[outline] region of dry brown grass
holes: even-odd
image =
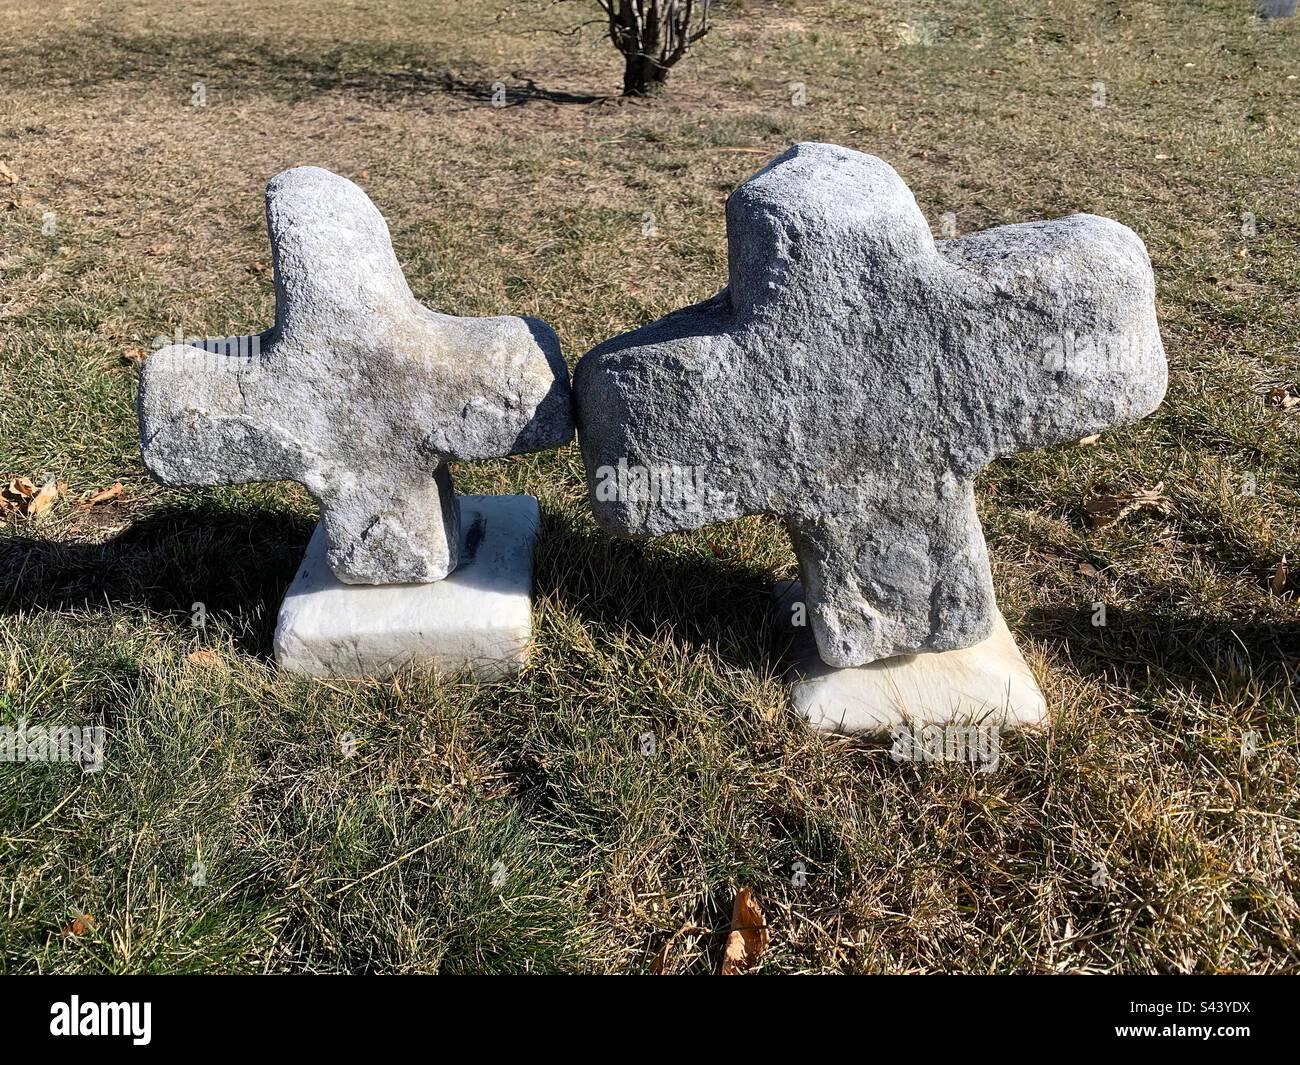
[[[1269,589],[1280,559],[1300,557],[1300,421],[1265,402],[1275,383],[1299,393],[1300,24],[1260,26],[1237,0],[1179,4],[1003,3],[751,3],[723,14],[716,33],[656,102],[556,100],[614,91],[619,61],[605,42],[524,31],[573,16],[531,10],[498,22],[494,2],[282,3],[67,3],[56,11],[0,2],[0,155],[20,180],[0,189],[0,474],[56,472],[78,492],[123,478],[132,499],[98,512],[63,506],[39,525],[10,520],[0,541],[0,628],[7,718],[102,721],[111,729],[109,765],[93,778],[0,765],[0,944],[8,970],[647,969],[671,935],[670,972],[716,966],[735,887],[753,885],[774,925],[769,970],[1122,971],[1296,970],[1297,699],[1300,628],[1295,582]],[[413,289],[432,306],[457,314],[534,313],[555,324],[572,357],[607,336],[714,291],[725,274],[721,203],[763,160],[797,139],[832,139],[892,161],[933,220],[951,210],[963,231],[1083,209],[1117,217],[1145,236],[1156,266],[1172,390],[1158,415],[1095,445],[1016,457],[988,471],[980,488],[1000,601],[1056,709],[1051,735],[1012,741],[997,773],[893,762],[882,746],[811,736],[790,717],[766,610],[766,584],[794,567],[780,529],[759,518],[637,547],[598,535],[586,512],[575,450],[462,470],[464,489],[537,493],[549,533],[538,559],[537,660],[515,685],[413,677],[358,690],[315,687],[274,675],[267,663],[270,623],[311,526],[311,501],[284,485],[189,493],[151,485],[138,462],[127,349],[171,333],[220,334],[262,328],[272,311],[260,190],[284,166],[315,163],[359,180],[386,214]],[[1174,508],[1087,530],[1079,506],[1092,493],[1149,488],[1161,480]],[[98,916],[92,936],[59,936],[74,911]],[[220,652],[216,671],[184,661],[201,644]],[[337,757],[342,733],[364,738],[360,761]],[[194,600],[213,612],[205,633],[188,625]],[[502,79],[513,105],[493,109],[484,95]],[[635,737],[655,732],[660,757],[641,758]],[[807,84],[808,107],[790,107],[790,83]],[[187,879],[200,856],[211,872],[204,888]],[[189,106],[193,82],[206,83],[208,107]],[[1258,216],[1258,236],[1242,237],[1241,212]],[[1105,629],[1088,622],[1097,601],[1109,608]],[[1099,79],[1109,106],[1090,106]]]

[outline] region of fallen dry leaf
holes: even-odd
[[[200,649],[189,653],[186,657],[186,660],[194,665],[206,668],[214,668],[220,665],[221,661],[218,655],[214,652],[208,649]]]
[[[145,348],[137,346],[131,346],[123,350],[122,357],[125,362],[132,364],[140,364],[147,358],[149,353]]]
[[[20,476],[11,479],[5,490],[10,496],[24,501],[30,498],[36,491],[36,487],[30,479]]]
[[[59,496],[57,484],[51,481],[43,485],[28,501],[24,512],[27,516],[36,517],[51,507]]]
[[[106,503],[121,497],[124,490],[120,481],[115,481],[112,485],[89,494],[80,501],[82,506],[93,506]]]
[[[1077,572],[1081,575],[1089,577],[1094,577],[1099,575],[1100,571],[1097,567],[1086,561],[1080,561],[1077,566]]]
[[[725,946],[720,975],[738,974],[754,966],[769,944],[770,935],[762,912],[748,887],[744,887],[737,892],[733,905],[731,928]]]
[[[1268,404],[1284,411],[1290,411],[1300,406],[1300,397],[1293,395],[1286,386],[1275,386],[1268,389],[1265,393],[1265,399]]]
[[[83,914],[76,917],[66,926],[62,930],[63,936],[82,936],[96,927],[97,922],[93,915]]]
[[[1164,482],[1160,482],[1152,489],[1126,494],[1097,496],[1085,502],[1083,510],[1086,522],[1090,528],[1100,528],[1112,524],[1129,513],[1148,508],[1159,510],[1163,513],[1168,513],[1170,509],[1170,502],[1162,493]]]
[[[9,184],[16,184],[18,181],[18,177],[10,167],[2,161],[0,161],[0,178]]]
[[[1289,575],[1286,558],[1284,555],[1273,572],[1270,582],[1270,589],[1273,595],[1281,595],[1285,589],[1287,584]]]
[[[24,516],[35,517],[48,510],[60,496],[61,492],[60,486],[67,487],[60,481],[49,480],[39,488],[28,478],[20,476],[13,478],[0,489],[0,510],[7,511],[15,510]]]
[[[1093,434],[1077,440],[1078,446],[1089,446],[1097,443],[1100,439],[1100,434]]]

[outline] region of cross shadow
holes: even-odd
[[[240,651],[269,661],[276,615],[315,526],[315,519],[264,506],[228,507],[201,500],[158,507],[101,544],[14,535],[0,540],[0,616],[37,611],[138,609],[189,623],[194,603],[203,603],[208,615],[230,620],[231,635]],[[628,540],[607,535],[588,516],[548,509],[542,511],[542,531],[535,557],[534,592],[539,597],[550,595],[597,627],[651,637],[668,632],[690,647],[709,650],[730,666],[766,676],[781,676],[790,661],[792,638],[775,627],[769,572],[723,557],[672,555],[657,541]],[[1089,603],[1031,610],[1017,630],[1069,659],[1074,670],[1137,690],[1189,687],[1211,695],[1227,680],[1248,675],[1266,687],[1294,685],[1300,668],[1300,623],[1230,619],[1108,607],[1105,626],[1093,626]],[[1150,599],[1164,603],[1173,590],[1152,588]]]
[[[174,618],[189,625],[194,603],[202,603],[208,615],[224,620],[239,651],[269,661],[278,609],[300,563],[316,521],[272,507],[229,508],[202,501],[160,506],[103,542],[91,543],[18,535],[0,540],[0,616],[37,611],[107,611],[126,608]],[[651,636],[668,628],[692,647],[709,648],[730,665],[762,674],[780,674],[790,638],[773,630],[769,574],[723,558],[684,559],[666,553],[652,542],[615,538],[601,531],[591,519],[544,510],[534,569],[534,596],[552,595],[596,626]]]
[[[608,536],[588,519],[545,512],[536,573],[536,594],[551,594],[595,625],[649,637],[669,629],[677,639],[697,648],[709,648],[730,666],[780,678],[797,657],[798,637],[777,627],[769,572],[725,558],[681,559],[656,548],[656,541],[637,541]],[[1109,607],[1105,627],[1093,626],[1090,603],[1029,611],[1017,631],[1067,658],[1082,675],[1099,677],[1137,691],[1187,687],[1212,697],[1226,684],[1248,676],[1266,689],[1300,684],[1300,623],[1226,619],[1164,611]],[[1174,590],[1154,586],[1148,601],[1169,602]]]
[[[675,638],[697,649],[709,649],[730,666],[764,675],[780,676],[787,664],[791,638],[772,625],[774,605],[771,593],[771,575],[766,570],[723,557],[680,557],[662,549],[663,539],[642,541],[613,536],[601,530],[591,518],[545,510],[535,563],[535,596],[550,595],[597,627],[651,637],[671,631]]]
[[[191,625],[195,603],[201,603],[207,615],[227,621],[235,644],[241,652],[269,660],[278,607],[300,561],[315,521],[272,508],[233,509],[200,503],[159,507],[102,543],[64,541],[19,535],[0,540],[0,616],[39,611],[110,611],[123,608],[143,610],[156,615],[171,615]]]
[[[1226,619],[1156,610],[1144,611],[1108,606],[1104,625],[1094,625],[1090,603],[1029,611],[1020,632],[1066,655],[1076,670],[1135,690],[1186,687],[1213,696],[1221,685],[1251,676],[1266,689],[1295,684],[1300,666],[1300,623]],[[1150,590],[1153,601],[1166,601],[1160,589]]]

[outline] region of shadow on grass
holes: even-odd
[[[548,513],[538,554],[536,594],[554,594],[560,603],[577,611],[585,620],[608,631],[626,631],[648,638],[667,632],[691,647],[710,650],[732,667],[780,678],[792,663],[797,641],[775,625],[770,574],[766,570],[723,558],[673,555],[658,541],[632,541],[606,535],[591,522]],[[1173,611],[1108,608],[1106,626],[1093,626],[1090,604],[1031,611],[1019,629],[1026,637],[1062,647],[1080,674],[1104,677],[1135,690],[1192,687],[1210,696],[1247,682],[1274,691],[1300,684],[1300,624],[1287,621],[1225,619]],[[1173,589],[1151,589],[1151,601],[1167,602]]]
[[[547,515],[538,559],[536,591],[540,595],[551,594],[592,623],[610,631],[625,630],[647,638],[665,631],[695,648],[709,648],[732,667],[780,677],[792,662],[796,640],[775,626],[769,572],[723,558],[683,557],[670,554],[655,542],[632,541],[608,536],[589,522],[562,515]],[[1110,606],[1104,627],[1093,626],[1090,604],[1030,611],[1019,631],[1028,638],[1063,647],[1080,674],[1105,677],[1136,690],[1184,684],[1214,695],[1216,688],[1251,678],[1268,689],[1300,682],[1300,623],[1238,620]],[[1167,601],[1162,589],[1152,589],[1152,600]]]
[[[498,85],[504,88],[497,107],[516,107],[535,102],[563,104],[590,104],[603,101],[609,97],[549,90],[516,73],[511,75],[513,83],[509,84],[500,79],[469,80],[446,72],[409,71],[369,71],[313,76],[310,82],[312,87],[326,91],[342,91],[377,96],[418,93],[443,93],[488,102],[498,98]]]
[[[198,602],[211,617],[232,619],[231,634],[241,652],[269,659],[277,610],[314,528],[314,519],[270,507],[229,507],[203,502],[157,508],[102,544],[16,536],[0,539],[0,616],[32,611],[109,610],[122,607],[189,618]],[[781,676],[790,662],[791,637],[775,629],[768,571],[721,557],[672,553],[681,540],[637,541],[610,536],[587,519],[547,510],[536,555],[534,593],[552,597],[600,631],[652,639],[667,633],[690,648],[714,654],[730,666],[765,676]],[[1105,626],[1093,626],[1091,607],[1083,604],[1030,611],[1019,630],[1027,637],[1063,648],[1080,674],[1103,677],[1136,690],[1184,683],[1213,695],[1216,688],[1251,678],[1268,688],[1295,684],[1300,666],[1300,623],[1236,620],[1108,607]]]
[[[204,502],[156,508],[102,544],[19,536],[0,540],[0,616],[30,611],[106,610],[124,607],[161,615],[191,615],[195,603],[202,603],[209,616],[243,618],[232,630],[241,652],[269,658],[276,614],[314,528],[314,520],[269,507],[230,508]],[[599,629],[651,637],[668,631],[694,648],[708,648],[734,667],[765,673],[779,672],[784,643],[772,630],[769,576],[762,570],[723,559],[672,555],[655,543],[612,538],[590,522],[547,511],[536,556],[534,592],[538,596],[551,595]]]
[[[298,98],[317,90],[383,98],[419,95],[450,95],[514,108],[532,103],[593,104],[610,97],[548,89],[516,71],[504,78],[473,69],[477,65],[467,60],[461,66],[471,69],[468,75],[409,46],[299,39],[299,48],[291,50],[272,40],[235,34],[133,34],[101,28],[87,29],[46,38],[30,47],[14,47],[0,51],[13,76],[22,82],[24,64],[44,80],[84,89],[123,80],[176,78],[186,100],[195,81],[204,81],[208,92],[251,91]],[[504,98],[498,96],[498,83],[505,86]]]
[[[587,622],[607,632],[628,632],[647,639],[667,632],[695,650],[709,650],[731,666],[765,675],[778,675],[784,670],[790,637],[774,631],[770,573],[761,568],[718,557],[670,553],[682,538],[672,536],[646,542],[616,537],[599,529],[592,521],[545,511],[535,568],[535,595],[553,595],[562,606],[574,610]]]
[[[1169,687],[1172,682],[1192,687],[1212,696],[1218,688],[1234,686],[1251,678],[1266,688],[1294,685],[1300,665],[1300,624],[1292,622],[1237,621],[1168,612],[1135,611],[1116,606],[1107,608],[1104,626],[1093,626],[1090,605],[1033,610],[1027,614],[1021,632],[1034,639],[1064,647],[1075,668],[1082,674],[1106,678],[1135,690]]]
[[[157,508],[102,544],[15,536],[0,541],[0,616],[32,611],[140,609],[158,615],[183,614],[188,621],[200,602],[209,618],[232,620],[230,627],[236,646],[245,653],[268,659],[279,604],[297,568],[315,521],[271,508],[232,509],[203,504]]]

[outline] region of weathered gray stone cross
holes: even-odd
[[[267,187],[266,210],[276,273],[276,325],[258,337],[234,338],[205,348],[187,343],[167,348],[150,357],[141,373],[138,406],[144,462],[157,478],[172,484],[213,484],[290,479],[301,483],[320,501],[330,568],[345,583],[376,584],[438,581],[456,567],[459,544],[459,512],[446,463],[453,460],[485,459],[564,445],[573,433],[568,374],[554,333],[540,321],[516,317],[462,318],[433,313],[415,301],[393,252],[385,220],[358,186],[325,170],[303,167],[283,172]]]
[[[1134,232],[1113,221],[1088,215],[1002,227],[937,244],[904,181],[880,159],[830,145],[800,143],[745,183],[728,200],[729,286],[711,299],[601,344],[583,357],[573,376],[578,425],[593,507],[601,524],[618,533],[653,536],[762,512],[783,517],[793,539],[819,654],[832,666],[855,666],[897,654],[965,648],[990,634],[996,604],[972,486],[978,472],[995,457],[1081,437],[1140,418],[1158,406],[1166,388],[1166,365],[1154,309],[1154,280],[1145,248]],[[708,490],[666,495],[613,489],[610,471],[629,467],[659,473],[638,483],[664,484],[664,470],[703,470]]]

